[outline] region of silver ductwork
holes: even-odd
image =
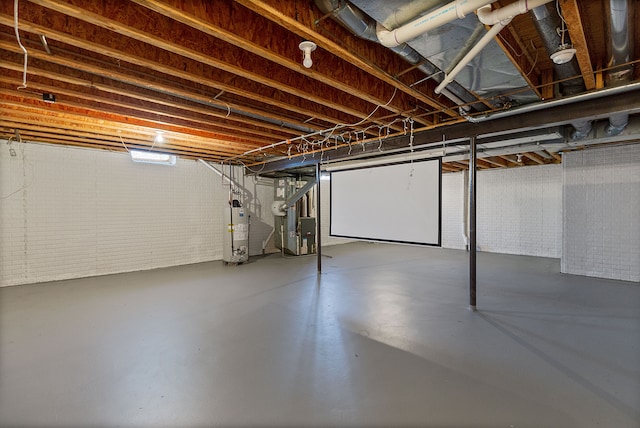
[[[531,9],[530,14],[539,33],[546,49],[549,55],[555,53],[563,44],[563,38],[559,31],[562,27],[560,17],[555,9],[555,4],[548,4]],[[585,91],[585,86],[582,78],[571,78],[582,74],[575,56],[571,61],[561,64],[554,64],[554,80],[560,80],[559,87],[559,91],[561,95],[566,96],[576,95]],[[574,131],[571,135],[571,140],[579,140],[587,137],[592,128],[592,121],[586,119],[570,123],[574,127]],[[567,30],[564,35],[564,44],[570,44],[571,42]]]
[[[315,0],[316,5],[324,14],[328,14],[354,35],[361,38],[379,43],[376,33],[377,22],[371,18],[350,2],[341,0]],[[419,64],[418,68],[437,83],[441,82],[444,78],[442,71],[424,58],[416,51],[405,43],[390,49],[400,56],[411,65]],[[470,111],[469,105],[475,111],[486,111],[488,108],[459,84],[452,82],[442,94],[457,104],[469,104],[463,108]],[[407,14],[414,11],[413,7],[403,11],[399,16],[393,17],[397,20],[405,19]],[[425,6],[423,3],[420,7],[424,10]],[[432,1],[430,5],[436,3]]]
[[[557,51],[562,44],[562,36],[557,32],[561,27],[561,20],[555,9],[555,3],[539,6],[534,8],[529,12],[541,37],[548,54],[550,55]],[[577,61],[574,57],[572,60],[563,64],[554,64],[554,70],[555,80],[567,80],[559,83],[559,90],[562,95],[574,95],[585,91],[584,83],[581,77],[581,72]],[[564,39],[565,44],[571,44],[567,30]],[[579,76],[573,79],[570,78]]]
[[[626,84],[631,81],[633,69],[632,65],[625,65],[621,67],[614,66],[630,62],[630,54],[632,51],[632,39],[630,35],[633,29],[631,27],[633,23],[632,18],[634,10],[630,10],[630,1],[626,0],[609,0],[609,6],[607,10],[607,32],[608,36],[607,47],[607,53],[608,57],[607,66],[609,69],[605,74],[605,82],[606,86],[617,86]],[[607,135],[612,136],[620,134],[627,126],[629,119],[628,114],[621,114],[611,115],[606,131]]]
[[[605,73],[605,83],[607,87],[628,84],[631,80],[632,66],[628,65],[621,67],[610,68],[618,64],[629,63],[632,39],[630,38],[633,12],[630,8],[630,0],[608,0],[607,15],[607,22],[608,38],[607,42],[608,54],[608,61],[607,68],[611,69]],[[530,13],[539,32],[548,53],[552,54],[562,45],[561,24],[561,19],[553,5],[545,5],[533,9]],[[582,78],[571,78],[582,75],[577,60],[575,58],[564,64],[554,64],[555,80],[566,80],[559,84],[559,91],[564,96],[570,96],[575,95],[585,90]],[[628,123],[628,114],[620,113],[610,117],[606,132],[610,136],[615,136],[624,130]],[[575,130],[571,135],[571,139],[580,140],[587,137],[592,128],[592,120],[585,119],[571,123]],[[564,44],[571,44],[567,30],[564,36]]]

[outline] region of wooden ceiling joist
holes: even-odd
[[[301,64],[301,52],[298,46],[299,39],[290,37],[288,32],[267,19],[235,3],[187,3],[175,1],[133,0],[137,3],[171,19],[182,23],[261,57],[341,91],[350,93],[366,101],[398,114],[410,109],[413,100],[402,93],[396,95],[389,105],[385,105],[393,95],[393,88],[386,85],[379,85],[379,81],[352,64],[345,61],[339,61],[319,51],[314,53],[315,60],[313,69],[306,69]],[[349,77],[348,81],[336,79],[330,71],[340,67],[340,75]],[[260,28],[261,32],[256,32],[255,28]],[[241,26],[236,22],[243,22]]]
[[[416,145],[477,135],[531,129],[543,124],[565,127],[577,119],[607,117],[615,112],[637,114],[637,91],[630,87],[623,97],[600,96],[609,101],[592,103],[568,99],[565,107],[544,106],[542,110],[476,124],[461,115],[455,102],[434,92],[437,82],[425,75],[424,69],[406,61],[404,57],[374,41],[355,36],[330,14],[324,15],[313,0],[229,0],[203,1],[181,0],[26,0],[18,2],[20,40],[29,52],[26,90],[20,90],[24,55],[16,39],[13,2],[0,3],[0,136],[11,137],[16,129],[32,140],[109,150],[124,150],[126,146],[168,151],[190,159],[198,156],[212,160],[245,159],[251,165],[282,169],[317,160],[310,155],[328,150],[324,159],[351,157],[350,143],[355,139],[365,152],[404,146],[411,141]],[[586,89],[602,89],[608,56],[608,2],[559,0],[557,6],[567,24]],[[531,13],[516,16],[495,39],[528,86],[521,90],[534,92],[546,100],[559,93],[553,65]],[[544,151],[542,146],[539,151],[511,155],[480,157],[476,168],[480,169],[561,163],[561,155]],[[472,115],[493,115],[500,104],[505,109],[518,106],[517,90],[497,89],[499,102],[482,99],[478,94],[491,88],[477,87],[467,92],[489,109]],[[311,68],[302,67],[299,44],[303,39],[317,43]],[[631,26],[634,48],[629,60],[636,64],[640,49],[640,26]],[[468,169],[468,161],[445,162],[441,170],[452,172]],[[162,130],[168,143],[154,146],[154,136]],[[43,103],[42,93],[56,94],[56,104]],[[514,0],[494,0],[493,9],[508,6]],[[457,56],[459,48],[445,48],[439,55]],[[428,33],[411,46],[416,50],[433,35]],[[330,146],[319,141],[329,134],[336,139]],[[42,45],[41,35],[48,39],[47,49]],[[372,11],[385,1],[376,0]],[[376,23],[365,15],[367,25]],[[437,65],[438,58],[425,58]],[[242,156],[249,151],[257,155]]]
[[[30,78],[29,87],[42,93],[52,93],[68,105],[86,108],[98,108],[102,111],[125,115],[142,119],[155,120],[166,123],[181,123],[185,126],[215,132],[219,137],[230,140],[251,142],[259,145],[269,141],[277,142],[287,136],[259,131],[253,131],[249,128],[238,127],[229,127],[212,121],[212,118],[208,117],[206,110],[185,112],[179,105],[170,105],[139,99],[128,93],[120,94],[113,90],[108,92],[99,89],[99,84],[82,91],[74,88],[74,84],[65,84],[62,80],[71,80],[65,78],[55,81],[44,77],[47,72],[32,78]],[[4,83],[6,87],[14,88],[20,85],[21,79],[15,76],[5,77],[0,77],[0,82]],[[236,131],[232,133],[228,131]]]
[[[348,92],[338,91],[330,86],[313,81],[298,73],[285,73],[281,66],[233,45],[157,14],[153,15],[150,10],[128,2],[114,1],[93,2],[38,0],[32,0],[37,4],[83,22],[117,33],[130,39],[127,43],[133,45],[133,49],[138,50],[142,47],[134,45],[148,44],[167,52],[179,52],[180,56],[216,69],[218,73],[223,72],[253,82],[260,82],[265,86],[275,89],[289,96],[297,97],[312,103],[349,114],[362,120],[375,108],[376,104],[365,102]],[[264,75],[264,70],[269,70],[268,75]]]
[[[119,82],[154,93],[150,97],[168,96],[192,103],[199,109],[205,109],[208,115],[234,122],[239,123],[241,129],[252,128],[257,129],[261,128],[274,131],[276,135],[280,133],[295,136],[300,135],[300,131],[276,124],[288,122],[302,127],[319,129],[323,128],[289,117],[279,116],[267,111],[253,109],[226,102],[217,102],[211,97],[203,94],[196,88],[185,88],[173,85],[155,82],[156,76],[139,77],[134,75],[97,67],[90,64],[91,59],[77,60],[62,57],[59,49],[53,48],[55,54],[50,56],[43,51],[39,51],[25,42],[29,51],[29,58],[43,60],[53,64],[64,66],[68,69],[89,73],[92,77],[92,84],[96,86],[99,79],[110,79],[111,84],[116,86]],[[233,111],[241,108],[251,115],[260,115],[274,122],[256,119],[246,116],[241,116]],[[0,39],[0,48],[19,53],[19,48]],[[229,109],[221,110],[219,105],[223,105]],[[109,87],[110,91],[116,92],[115,87]]]
[[[203,67],[201,63],[169,51],[149,49],[148,45],[128,38],[125,44],[108,31],[83,22],[74,18],[59,15],[53,20],[44,20],[56,14],[45,9],[33,10],[39,6],[33,4],[28,17],[21,17],[20,28],[35,34],[45,34],[50,41],[56,40],[92,52],[96,52],[120,60],[112,65],[114,69],[126,68],[126,62],[148,69],[150,73],[162,73],[166,76],[173,76],[210,87],[213,93],[224,91],[228,94],[234,94],[244,99],[251,100],[288,111],[291,116],[301,115],[305,117],[313,116],[325,121],[329,127],[335,123],[351,123],[358,120],[364,114],[351,115],[321,106],[300,97],[286,96],[277,90],[211,67]],[[0,24],[10,27],[13,23],[13,16],[0,12]],[[82,39],[66,32],[70,27],[87,37]],[[5,3],[0,3],[1,11]]]
[[[578,0],[559,0],[559,4],[564,18],[566,22],[573,46],[576,50],[576,56],[582,75],[586,89],[591,90],[596,88],[596,84],[594,72],[592,65],[584,29],[580,15]]]
[[[253,144],[240,142],[231,142],[217,138],[214,134],[201,130],[187,128],[174,125],[166,125],[160,126],[156,122],[128,117],[117,114],[101,114],[97,111],[80,107],[58,104],[48,104],[28,94],[22,95],[5,95],[3,102],[4,116],[18,115],[22,120],[45,125],[49,121],[55,122],[61,118],[68,122],[73,122],[80,118],[84,119],[79,122],[79,126],[85,128],[97,120],[102,122],[107,121],[114,124],[115,130],[130,126],[134,126],[147,129],[154,135],[159,130],[178,134],[189,135],[205,138],[211,147],[231,147],[236,151],[243,151],[257,147]]]
[[[331,33],[340,35],[341,43],[318,33],[315,26],[320,16],[315,14],[311,8],[298,8],[295,2],[280,0],[235,0],[240,4],[263,16],[305,39],[313,40],[321,48],[369,73],[384,82],[413,97],[436,110],[446,109],[445,114],[454,117],[459,115],[451,108],[455,106],[448,100],[438,97],[433,93],[434,85],[430,87],[428,96],[410,87],[410,83],[413,83],[420,79],[407,75],[412,73],[402,75],[407,81],[401,81],[395,76],[408,67],[406,62],[399,61],[391,51],[387,52],[383,49],[373,49],[366,47],[367,43],[361,40],[357,40],[345,30],[329,20],[324,20],[322,24],[331,25]],[[388,73],[380,65],[385,64],[388,68],[390,61],[397,64],[395,71]]]
[[[545,164],[545,159],[541,156],[536,153],[532,152],[526,152],[521,154],[523,155],[523,156],[531,160],[540,165]]]

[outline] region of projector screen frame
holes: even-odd
[[[387,162],[368,165],[355,165],[352,167],[330,170],[330,199],[329,236],[339,238],[343,238],[374,242],[380,242],[413,245],[423,246],[442,247],[442,156],[435,156],[417,160],[404,160]],[[413,163],[432,162],[437,160],[438,166],[438,175],[437,173],[438,185],[437,195],[438,203],[438,219],[437,242],[420,242],[407,240],[364,237],[345,234],[334,234],[332,230],[333,226],[333,203],[334,185],[333,174],[348,171],[385,167]]]

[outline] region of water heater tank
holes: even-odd
[[[247,211],[242,207],[234,203],[223,208],[224,229],[223,250],[223,261],[227,263],[242,263],[248,261],[249,253],[249,216]]]

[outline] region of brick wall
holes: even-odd
[[[465,237],[465,199],[467,196],[465,189],[468,185],[467,181],[468,177],[465,173],[460,172],[458,173],[447,173],[442,175],[442,219],[441,223],[442,227],[442,248],[465,249],[467,244]]]
[[[477,212],[478,224],[477,228],[479,249],[483,251],[557,258],[561,257],[562,239],[562,170],[560,165],[541,165],[508,169],[486,170],[478,172],[477,195],[479,201]]]
[[[595,149],[566,153],[563,160],[563,176],[564,184],[563,207],[564,212],[563,225],[563,255],[561,265],[562,272],[567,273],[640,282],[640,144],[626,146]]]
[[[222,226],[221,210],[228,198],[228,187],[224,186],[220,177],[199,163],[181,159],[173,166],[134,164],[128,154],[36,144],[12,144],[17,156],[12,157],[3,142],[0,160],[0,286],[73,278],[214,260],[222,258]],[[261,242],[269,232],[273,221],[266,207],[270,207],[273,191],[270,181],[247,178],[242,182],[252,196],[248,208],[252,214],[251,254],[261,253]]]
[[[478,171],[477,176],[477,248],[482,251],[557,258],[561,257],[562,235],[562,190],[561,167],[557,165],[536,166]],[[443,248],[464,248],[465,244],[463,232],[464,228],[465,190],[468,184],[465,174],[461,173],[443,174]]]

